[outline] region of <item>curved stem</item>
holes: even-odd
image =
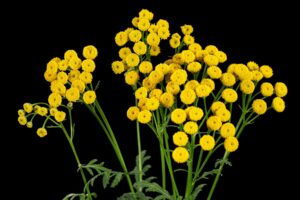
[[[71,138],[68,134],[67,130],[66,129],[61,122],[60,126],[64,133],[66,138],[67,138],[68,141],[74,156],[80,171],[82,178],[83,181],[85,186],[87,186],[86,188],[88,195],[88,199],[91,200],[92,200],[92,198],[89,187],[87,184],[87,180],[85,176],[84,172],[81,166],[81,162],[80,161],[77,153],[75,147]]]

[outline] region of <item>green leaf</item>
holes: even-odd
[[[226,158],[222,158],[224,159],[217,159],[214,166],[216,168],[220,165],[226,164],[227,165],[232,166],[232,163]]]
[[[198,179],[208,179],[208,176],[212,175],[217,174],[219,170],[217,169],[213,169],[213,170],[202,173],[204,174]]]
[[[155,192],[161,194],[155,198],[161,199],[165,199],[172,200],[172,198],[168,191],[162,188],[159,184],[155,183],[151,183],[146,181],[142,181],[134,184],[139,188],[145,188],[145,191],[148,192]]]
[[[191,199],[193,200],[197,200],[196,199],[198,195],[202,190],[203,188],[206,184],[201,184],[197,186],[193,191],[191,195]]]
[[[115,176],[110,186],[111,187],[113,188],[119,184],[123,176],[123,173],[121,172],[116,172]]]
[[[106,188],[109,183],[111,176],[111,171],[108,170],[104,172],[103,175],[102,184],[103,182],[103,187]]]

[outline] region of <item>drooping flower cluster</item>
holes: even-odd
[[[170,33],[168,20],[160,19],[155,23],[153,13],[146,9],[142,9],[137,17],[132,18],[132,26],[116,34],[115,41],[119,48],[119,60],[112,62],[112,69],[115,74],[124,74],[126,84],[132,86],[137,104],[128,108],[127,117],[132,121],[136,120],[140,123],[149,125],[153,128],[160,120],[158,113],[163,113],[168,116],[168,123],[176,126],[179,130],[174,133],[172,138],[175,148],[171,155],[175,162],[184,163],[189,159],[190,149],[198,146],[191,141],[198,137],[198,142],[203,151],[210,151],[223,140],[225,150],[229,152],[235,151],[239,145],[237,132],[241,127],[243,120],[249,123],[259,115],[264,114],[269,107],[273,107],[275,111],[280,112],[284,111],[285,105],[283,98],[287,93],[287,86],[281,82],[273,84],[264,80],[272,77],[273,71],[271,67],[267,65],[259,66],[254,60],[246,63],[232,63],[227,67],[223,65],[228,56],[214,45],[208,45],[203,48],[195,39],[193,35],[193,27],[187,24],[180,26],[182,32]],[[168,40],[170,46],[175,53],[162,62],[155,62],[155,57],[162,53],[160,45],[163,40]],[[232,121],[232,109],[240,109],[241,120],[237,122]],[[271,106],[266,103],[266,98],[273,98]]]
[[[52,59],[47,63],[44,75],[45,80],[50,83],[50,89],[51,93],[48,97],[48,102],[29,103],[27,102],[23,104],[23,108],[18,111],[18,121],[21,125],[25,125],[29,128],[32,128],[34,116],[41,116],[46,118],[41,128],[37,128],[37,136],[43,137],[47,135],[46,123],[49,121],[60,123],[64,121],[66,117],[66,113],[63,108],[67,106],[72,106],[72,103],[79,102],[83,102],[87,104],[93,104],[96,98],[96,94],[91,84],[93,77],[92,73],[95,69],[96,65],[94,61],[98,54],[97,48],[92,45],[84,46],[82,53],[84,58],[82,61],[75,50],[67,50],[64,54],[63,58],[56,57]]]

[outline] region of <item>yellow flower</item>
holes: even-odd
[[[217,56],[209,54],[205,56],[204,57],[204,62],[209,66],[217,66],[219,64],[219,60]]]
[[[48,113],[48,109],[45,107],[38,107],[38,110],[37,108],[36,113],[40,115],[41,116],[46,116]]]
[[[231,115],[230,111],[225,108],[220,108],[216,110],[215,115],[219,117],[220,117],[221,121],[224,122],[228,121],[230,119]]]
[[[72,58],[77,57],[78,57],[78,56],[75,50],[70,49],[70,50],[65,51],[64,55],[64,59],[69,62]]]
[[[288,89],[285,83],[281,82],[276,82],[275,85],[275,92],[276,96],[281,97],[283,97],[287,95],[288,91]]]
[[[115,42],[118,46],[122,46],[126,44],[128,41],[128,36],[126,32],[122,31],[118,33],[117,33],[115,37]]]
[[[66,114],[64,111],[57,111],[54,116],[54,117],[57,122],[61,122],[65,120]]]
[[[222,74],[222,70],[217,66],[210,66],[209,68],[208,66],[207,73],[210,77],[210,78],[214,79],[218,79],[221,78]]]
[[[80,71],[78,70],[71,70],[68,74],[69,81],[72,83],[73,81],[79,79],[80,73]]]
[[[120,58],[123,60],[125,60],[125,59],[128,55],[132,53],[130,48],[126,47],[122,47],[119,51],[119,53],[118,53]]]
[[[140,107],[140,110],[148,110],[146,104],[148,100],[148,98],[141,98],[140,100],[139,98],[138,105],[139,109]]]
[[[195,60],[195,56],[193,52],[190,50],[183,50],[181,53],[183,61],[186,63],[190,63],[194,61]]]
[[[62,101],[62,98],[60,94],[58,93],[54,93],[56,92],[52,93],[51,93],[48,98],[48,102],[50,106],[50,107],[54,107],[55,108],[61,105]]]
[[[138,88],[135,92],[135,98],[138,99],[146,98],[148,93],[148,92],[147,88],[143,87]]]
[[[161,19],[160,18],[157,22],[157,25],[160,29],[160,27],[169,28],[169,24],[167,20]]]
[[[146,54],[147,50],[147,47],[145,43],[141,41],[139,41],[135,43],[133,47],[134,52],[138,55],[142,55]]]
[[[193,26],[191,25],[186,24],[180,27],[183,34],[186,35],[190,35],[193,31]]]
[[[200,85],[200,83],[196,80],[190,80],[187,82],[186,83],[184,87],[186,89],[190,89],[195,90],[198,85]]]
[[[68,101],[73,102],[77,102],[75,101],[79,100],[80,96],[80,92],[79,92],[78,88],[70,87],[66,92],[66,97]]]
[[[180,91],[180,87],[177,83],[173,81],[169,81],[166,86],[166,90],[169,94],[170,93],[174,95],[177,95]]]
[[[57,74],[50,70],[46,70],[44,73],[44,77],[46,81],[51,82],[55,80],[57,75]]]
[[[137,119],[138,121],[139,122],[143,124],[146,124],[150,122],[151,120],[152,115],[150,111],[148,110],[143,110],[139,112],[138,115]]]
[[[134,67],[138,65],[140,61],[139,57],[138,55],[134,53],[130,53],[125,59],[125,61],[128,67]]]
[[[25,112],[23,109],[19,109],[18,112],[18,116],[25,116],[26,113]]]
[[[220,101],[216,101],[212,103],[211,107],[211,111],[215,114],[218,109],[226,109],[226,107],[224,103]]]
[[[190,62],[187,66],[187,71],[191,72],[192,73],[197,73],[201,70],[202,66],[201,63],[197,62]]]
[[[175,49],[180,46],[180,39],[178,38],[172,37],[169,41],[169,43],[171,47],[171,48]]]
[[[251,71],[252,75],[252,80],[257,82],[261,80],[263,78],[263,74],[258,70],[253,70],[255,71]]]
[[[80,58],[76,57],[74,57],[69,60],[69,65],[71,69],[76,70],[80,69],[81,65],[82,62]]]
[[[33,126],[33,125],[32,121],[30,121],[26,123],[26,127],[28,128],[32,128]]]
[[[159,27],[157,33],[160,38],[164,40],[165,40],[170,36],[170,32],[168,28],[164,27]]]
[[[210,92],[211,94],[212,89],[208,86],[204,84],[199,84],[195,89],[197,96],[201,98],[209,96]]]
[[[150,28],[150,23],[148,19],[144,18],[140,18],[138,23],[137,26],[139,30],[144,31],[148,30],[149,26]]]
[[[232,73],[226,72],[225,73],[224,72],[220,78],[221,81],[223,85],[229,87],[233,86],[236,82],[236,78],[235,77]]]
[[[200,108],[195,106],[191,106],[190,108],[189,106],[188,115],[189,119],[193,121],[197,121],[201,120],[204,114],[203,110]]]
[[[83,52],[81,53],[83,53],[83,57],[87,59],[92,59],[92,60],[96,58],[98,54],[98,51],[96,47],[92,45],[88,45],[83,48]]]
[[[213,137],[210,135],[203,135],[200,139],[199,143],[201,147],[204,151],[209,151],[213,149],[215,145],[215,141],[214,137]]]
[[[259,70],[261,70],[259,71],[263,74],[264,78],[271,78],[273,75],[273,71],[271,67],[267,65],[262,65]]]
[[[268,82],[265,82],[261,84],[260,89],[261,94],[265,97],[268,97],[273,95],[274,91],[273,85],[272,84]]]
[[[255,88],[255,87],[254,83],[250,80],[248,79],[244,79],[246,80],[242,80],[240,84],[240,90],[245,94],[252,94]]]
[[[142,61],[139,65],[139,71],[144,74],[146,74],[150,73],[153,69],[152,63],[148,61]]]
[[[220,130],[220,134],[223,138],[227,138],[231,136],[234,136],[236,131],[235,127],[232,123],[228,122],[226,123],[225,123],[221,126]]]
[[[121,61],[116,61],[112,62],[112,69],[115,74],[120,74],[124,72],[125,70],[125,66],[123,62]]]
[[[159,70],[160,71],[165,75],[169,73],[171,69],[171,68],[168,64],[164,63],[160,63],[155,66],[155,70]]]
[[[79,79],[85,83],[86,84],[88,84],[92,82],[93,77],[91,73],[89,72],[84,71],[79,75]]]
[[[180,94],[180,96],[181,102],[187,105],[191,105],[190,104],[194,103],[194,102],[196,99],[196,92],[195,94],[194,90],[190,89],[187,88],[187,89],[182,90]]]
[[[248,67],[250,71],[259,70],[259,67],[257,63],[253,61],[249,61],[247,64],[247,68]]]
[[[151,46],[158,46],[160,42],[160,38],[159,37],[156,33],[152,32],[150,32],[147,36],[146,38],[146,42]]]
[[[50,108],[50,112],[49,110],[51,116],[55,116],[55,113],[58,111],[57,108]]]
[[[58,69],[62,71],[66,71],[68,69],[69,65],[68,64],[68,60],[61,60],[58,64]]]
[[[187,116],[186,112],[183,109],[177,108],[173,110],[171,114],[171,121],[177,124],[181,124],[186,120]]]
[[[179,163],[183,163],[187,162],[187,161],[189,158],[189,153],[186,148],[182,147],[176,147],[172,153],[172,157],[175,162]]]
[[[24,103],[23,106],[24,111],[27,113],[31,113],[33,111],[33,107],[31,103]]]
[[[199,129],[199,128],[196,122],[192,121],[189,121],[185,123],[183,127],[183,130],[188,134],[193,135],[197,133]]]
[[[214,45],[207,45],[205,48],[205,49],[209,54],[214,55],[219,51],[217,47]]]
[[[218,116],[210,116],[207,120],[206,122],[207,128],[213,131],[219,130],[222,125],[222,122],[220,117]]]
[[[156,88],[152,90],[151,90],[149,94],[149,98],[152,98],[153,97],[159,100],[161,95],[163,94],[161,93],[163,93],[161,89]]]
[[[209,86],[211,90],[214,90],[215,88],[215,84],[213,80],[209,78],[203,78],[200,83],[201,84],[203,84]]]
[[[190,45],[194,43],[195,41],[194,37],[190,35],[184,35],[183,40],[183,41],[186,45]]]
[[[239,143],[236,137],[232,136],[230,136],[226,138],[224,142],[224,146],[225,150],[229,152],[233,152],[237,150],[239,146]]]
[[[185,146],[188,142],[188,137],[186,133],[182,131],[179,131],[175,133],[172,138],[173,138],[173,143],[178,146]]]
[[[94,71],[96,66],[95,62],[91,59],[86,59],[82,61],[82,70],[88,72],[92,72]]]
[[[56,74],[58,70],[58,63],[56,61],[52,60],[48,62],[46,68],[47,71],[50,71]]]
[[[138,72],[134,71],[130,71],[126,73],[125,74],[125,81],[127,84],[132,86],[136,84],[139,79],[139,75]]]
[[[148,99],[146,103],[146,108],[151,111],[157,110],[158,109],[160,104],[159,105],[159,100],[157,98],[153,97],[152,97]]]
[[[198,43],[192,43],[194,44],[190,44],[188,47],[189,51],[190,49],[196,56],[196,53],[202,50],[202,48],[200,44]]]
[[[47,134],[47,130],[46,129],[42,127],[43,128],[38,128],[37,131],[37,135],[42,138],[43,136],[44,138]]]
[[[66,91],[66,89],[65,85],[61,82],[57,80],[55,80],[51,82],[51,87],[50,85],[51,92],[56,93],[58,93],[62,96],[64,96]]]
[[[135,43],[141,40],[142,36],[142,34],[140,30],[132,30],[129,34],[128,36],[130,41]]]
[[[94,103],[96,99],[96,95],[95,91],[89,90],[90,91],[86,91],[83,95],[83,100],[86,104],[90,104]]]
[[[161,82],[163,80],[164,76],[163,72],[162,72],[158,70],[156,70],[152,71],[149,75],[149,79],[152,83],[156,84]]]
[[[57,81],[61,82],[62,84],[66,84],[68,81],[68,76],[65,72],[61,71],[57,74]]]
[[[71,87],[77,88],[81,94],[82,93],[85,91],[85,84],[82,80],[78,79],[76,80],[74,80],[71,85]]]
[[[238,97],[237,92],[234,90],[230,88],[227,88],[223,90],[222,93],[222,97],[225,101],[229,103],[233,103],[233,102],[237,101]]]
[[[159,55],[161,51],[160,52],[160,48],[157,44],[157,46],[151,46],[150,49],[150,55],[153,56],[158,56]]]
[[[132,121],[136,120],[140,111],[140,109],[136,106],[132,106],[130,107],[129,107],[127,111],[127,115],[128,119],[130,119]]]
[[[19,124],[22,125],[26,125],[27,121],[27,120],[26,116],[19,116],[18,119]]]
[[[273,109],[277,112],[283,112],[285,109],[285,104],[284,100],[280,97],[275,97],[272,101],[272,105]]]
[[[153,13],[146,9],[142,9],[139,13],[139,18],[144,18],[150,20],[148,21],[152,20],[154,15],[153,14]]]
[[[254,101],[253,99],[252,107],[253,111],[257,114],[260,115],[264,114],[267,110],[267,103],[262,99],[255,99]]]
[[[154,89],[155,88],[157,83],[153,83],[149,78],[150,77],[145,77],[142,82],[142,86],[148,89],[149,91]]]
[[[223,62],[227,61],[227,56],[225,52],[221,51],[217,51],[214,55],[219,59],[219,63],[225,63]]]

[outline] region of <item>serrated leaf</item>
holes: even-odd
[[[111,176],[110,174],[112,173],[108,170],[104,172],[103,175],[102,184],[103,182],[103,187],[106,188],[109,183]]]
[[[87,164],[90,165],[95,164],[98,160],[97,159],[93,159]],[[102,164],[104,162],[99,163]]]
[[[111,187],[113,188],[119,184],[122,179],[123,175],[123,173],[119,172],[117,172],[110,186]]]
[[[219,170],[217,169],[213,169],[213,170],[206,172],[205,171],[199,179],[208,179],[208,176],[212,175],[217,174]]]
[[[231,166],[232,166],[232,163],[226,158],[222,158],[224,159],[217,159],[214,166],[216,168],[220,165],[225,164]]]
[[[163,196],[164,199],[167,199],[172,200],[172,198],[167,190],[163,189],[160,185],[156,183],[151,183],[146,181],[142,181],[135,184],[137,185],[137,186],[141,188],[145,188],[145,191],[148,192],[154,192],[158,193],[162,196]]]
[[[193,191],[191,195],[191,199],[194,200],[196,199],[198,195],[202,190],[203,188],[206,184],[201,184],[197,186]]]

